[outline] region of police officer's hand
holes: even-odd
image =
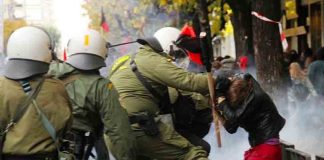
[[[215,88],[215,92],[217,97],[226,96],[227,91],[231,83],[231,82],[228,78],[224,77],[220,76],[222,77],[217,77],[216,82]]]

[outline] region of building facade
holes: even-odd
[[[40,26],[44,27],[45,26],[52,26],[54,19],[53,15],[54,11],[53,6],[54,0],[0,0],[1,4],[0,23],[0,32],[1,36],[0,41],[0,53],[5,53],[5,47],[8,39],[11,33],[16,29],[22,26],[29,25]]]
[[[33,25],[44,25],[49,24],[53,22],[53,0],[4,0],[4,18],[7,19],[24,19],[28,24]]]
[[[311,48],[315,53],[319,48],[324,47],[324,0],[283,0],[286,4],[284,8],[285,17],[283,21],[284,27],[285,27],[285,31],[289,45],[289,49],[298,51],[299,53],[303,53],[307,47]],[[290,2],[295,3],[295,7],[289,3]],[[289,14],[293,12],[297,14]]]

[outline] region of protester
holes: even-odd
[[[249,142],[252,148],[245,152],[244,160],[281,160],[281,148],[279,142],[279,133],[285,123],[285,119],[279,114],[275,105],[269,95],[265,93],[256,80],[249,74],[230,77],[231,81],[227,78],[218,78],[217,81],[216,87],[218,106],[218,111],[217,113],[226,130],[232,134],[236,132],[239,126],[243,128],[249,133]]]
[[[318,98],[324,105],[324,99],[323,101],[324,95],[324,47],[322,47],[316,52],[317,60],[311,63],[309,67],[308,68],[308,76],[314,87],[316,91],[320,97]]]
[[[229,56],[224,56],[227,58],[224,58],[220,61],[214,61],[212,65],[213,65],[214,73],[213,73],[215,77],[220,76],[224,76],[226,77],[234,75],[237,71],[237,65],[235,59]]]
[[[303,58],[304,56],[303,67],[306,72],[307,70],[309,65],[314,61],[315,61],[315,56],[314,58],[313,51],[309,48],[308,48],[304,51]]]
[[[249,61],[248,56],[241,56],[239,59],[239,67],[241,72],[243,73],[247,73],[248,65],[249,65]]]
[[[294,112],[294,111],[298,106],[303,107],[307,101],[309,99],[313,100],[313,98],[317,96],[317,94],[312,84],[306,74],[302,69],[300,65],[296,62],[294,62],[290,64],[289,71],[292,83],[292,84],[288,91],[288,97],[289,103],[290,113]]]
[[[288,54],[289,64],[295,62],[299,63],[300,64],[301,63],[300,59],[301,55],[295,50],[290,50]]]

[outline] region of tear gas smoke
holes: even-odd
[[[319,106],[319,104],[316,104],[313,99],[306,100],[295,105],[286,103],[287,98],[283,97],[273,97],[273,98],[280,113],[286,120],[286,123],[283,129],[280,133],[280,138],[286,141],[295,145],[295,149],[300,150],[307,153],[312,155],[313,158],[316,155],[324,155],[324,139],[323,135],[324,131],[324,106]],[[246,132],[242,129],[238,130],[238,132],[232,135],[227,133],[224,129],[221,130],[223,147],[218,149],[217,145],[213,126],[212,126],[209,133],[205,138],[210,144],[212,148],[209,158],[212,160],[243,160],[244,151],[248,150],[250,147],[248,143],[248,137]]]
[[[284,128],[281,133],[281,138],[295,145],[295,148],[302,151],[311,154],[314,158],[314,155],[324,155],[324,139],[323,135],[324,131],[324,106],[320,106],[312,100],[308,101],[302,102],[296,105],[278,105],[282,108],[279,109],[284,109],[281,107],[287,107],[288,112],[285,114],[286,120],[286,124]]]
[[[107,37],[108,43],[115,44],[128,42],[133,41],[139,38],[145,37],[149,37],[153,36],[154,32],[160,28],[168,26],[172,26],[172,24],[177,15],[173,14],[168,14],[165,12],[161,11],[152,4],[142,12],[146,14],[145,17],[145,22],[142,31],[135,30],[130,27],[126,27],[130,20],[134,19],[139,17],[133,17],[127,10],[127,13],[122,12],[117,8],[111,8],[105,12],[107,14],[114,15],[111,23],[117,23],[119,27],[111,27],[111,31]],[[117,59],[122,56],[126,54],[134,53],[138,50],[139,46],[136,42],[133,44],[129,44],[116,47],[109,49],[109,54],[106,60],[107,67],[102,68],[100,71],[103,76],[107,76],[110,70],[112,63]],[[124,7],[128,8],[128,10],[132,10],[140,5],[140,2],[137,1],[121,0],[117,2],[124,5],[125,3]]]

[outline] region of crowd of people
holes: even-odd
[[[253,60],[247,56],[241,56],[236,59],[228,55],[224,56],[225,57],[220,56],[216,57],[213,62],[213,75],[216,76],[229,76],[238,73],[249,73],[253,75],[255,75],[255,71],[253,63]]]
[[[176,45],[180,34],[180,30],[172,27],[164,27],[155,32],[153,36],[137,40],[140,45],[136,54],[126,55],[115,61],[107,77],[100,75],[99,69],[105,66],[109,46],[99,32],[90,29],[71,37],[67,45],[68,56],[65,62],[55,58],[54,45],[48,33],[41,28],[28,26],[16,30],[9,38],[7,46],[7,57],[8,61],[5,65],[4,75],[0,79],[0,160],[38,160],[75,159],[79,160],[88,159],[92,154],[92,148],[96,148],[97,159],[108,159],[108,148],[117,160],[171,159],[192,160],[206,160],[210,151],[210,145],[202,139],[208,132],[212,119],[212,109],[225,128],[230,133],[235,133],[239,126],[248,132],[251,148],[245,154],[245,160],[261,159],[281,160],[281,150],[279,142],[280,132],[285,124],[285,120],[279,113],[271,98],[262,88],[251,74],[240,72],[246,72],[247,64],[247,57],[241,57],[238,70],[236,61],[230,57],[219,58],[214,63],[214,77],[216,97],[211,100],[207,75],[196,70],[188,62],[188,57],[178,55],[186,55],[186,49]],[[311,63],[307,62],[309,79],[303,78],[306,74],[297,63],[290,63],[290,69],[292,80],[304,84],[308,87],[313,85],[310,95],[323,95],[323,79],[319,78],[318,72],[323,73],[323,48],[317,54],[319,59]],[[212,106],[212,101],[218,102],[216,106]]]
[[[324,79],[324,68],[323,70],[324,62],[324,57],[323,59],[324,52],[323,48],[319,49],[314,55],[310,48],[306,48],[305,51],[300,54],[296,50],[292,50],[284,54],[284,65],[283,70],[284,76],[284,83],[287,88],[288,110],[289,114],[293,112],[300,106],[304,106],[305,104],[316,105],[323,105],[323,101]],[[247,72],[253,75],[256,74],[249,68],[253,67],[249,62],[247,56],[243,56],[235,59],[227,55],[228,56],[220,57],[222,56],[217,57],[213,63],[213,72],[214,76],[228,76],[237,73],[245,73]]]
[[[299,107],[305,106],[306,104],[312,106],[319,106],[324,105],[323,101],[324,79],[324,48],[319,49],[314,55],[312,50],[308,48],[301,54],[297,53],[297,51],[293,50],[287,53],[285,57],[285,61],[286,79],[285,85],[286,84],[288,88],[288,112],[293,113]]]

